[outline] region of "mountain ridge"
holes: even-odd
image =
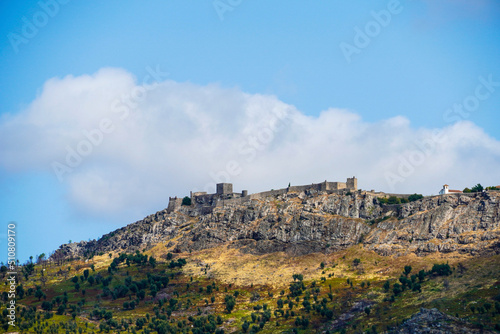
[[[380,200],[385,194],[358,190],[353,192],[345,190],[339,193],[329,193],[325,191],[307,190],[298,192],[292,192],[218,206],[206,214],[197,203],[181,206],[173,211],[165,209],[105,235],[101,239],[61,245],[54,254],[55,258],[87,257],[93,254],[107,252],[131,252],[153,248],[157,243],[163,243],[174,252],[181,253],[206,249],[226,244],[252,254],[263,254],[275,252],[284,252],[293,255],[302,255],[317,252],[334,252],[358,244],[383,256],[414,253],[420,256],[435,252],[456,252],[474,254],[498,254],[500,242],[500,193],[492,191],[470,194],[451,194],[428,197],[408,203],[389,205]]]

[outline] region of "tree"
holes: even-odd
[[[87,280],[89,276],[89,272],[90,273],[88,269],[85,269],[83,273],[84,275],[84,279]]]
[[[449,265],[450,264],[444,263],[442,264],[434,264],[431,270],[431,273],[433,273],[437,275],[438,276],[447,276],[451,274],[451,269]]]
[[[423,270],[420,270],[418,274],[418,278],[420,282],[424,282],[423,281],[425,278],[425,270],[421,269]]]
[[[353,260],[353,264],[356,266],[358,266],[361,262],[362,261],[358,258],[356,258]]]
[[[370,315],[371,309],[369,307],[365,307],[364,311],[368,317]]]
[[[394,283],[393,290],[394,295],[398,296],[402,291],[401,285],[398,283]]]
[[[225,304],[227,313],[231,313],[234,308],[236,303],[234,297],[231,295],[226,295],[225,298]]]
[[[150,287],[150,295],[154,298],[156,296],[157,292],[157,288],[155,284],[152,284]],[[175,299],[170,299],[170,301],[174,300]]]
[[[58,307],[57,312],[58,315],[63,315],[66,309],[66,304],[62,304]]]
[[[408,199],[411,202],[416,201],[423,198],[423,195],[419,194],[415,194],[417,193],[414,194],[409,196]]]
[[[483,187],[482,185],[478,183],[478,184],[473,187],[472,187],[471,191],[474,192],[482,192],[484,188]]]
[[[244,333],[248,333],[247,332],[250,326],[250,324],[245,320],[243,324],[242,325],[242,329]]]
[[[190,206],[192,203],[191,198],[187,196],[185,196],[182,201],[182,205],[185,206]]]
[[[52,310],[52,306],[53,306],[51,302],[47,301],[44,301],[41,306],[42,309],[46,311],[50,311]]]
[[[29,263],[29,264],[23,266],[23,267],[22,271],[26,279],[27,280],[29,276],[31,276],[33,273],[35,269],[35,265],[33,263]]]
[[[404,272],[405,276],[408,276],[410,273],[412,269],[413,268],[409,265],[408,265],[404,267]]]
[[[390,288],[390,283],[388,279],[384,284],[383,287],[386,293],[387,292],[388,292]]]
[[[22,284],[21,284],[16,287],[16,293],[18,298],[21,299],[22,299],[25,293],[25,291]]]
[[[472,190],[466,187],[466,188],[463,189],[463,193],[471,193],[472,191]]]
[[[40,300],[44,295],[43,291],[41,289],[37,289],[35,293],[35,297],[38,298],[39,302]]]
[[[283,308],[283,304],[284,304],[283,300],[280,298],[279,300],[278,298],[277,305],[278,309],[282,309]]]
[[[47,254],[43,253],[39,255],[37,259],[37,262],[38,264],[43,263],[44,259],[45,260],[46,255]]]

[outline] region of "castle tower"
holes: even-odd
[[[357,190],[357,179],[354,175],[352,178],[347,178],[346,187],[347,189],[352,190]]]
[[[232,194],[233,192],[233,187],[232,183],[220,183],[216,185],[216,193],[217,195]]]

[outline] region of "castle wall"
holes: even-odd
[[[181,208],[182,204],[182,200],[181,198],[173,197],[169,197],[169,201],[167,209],[167,213],[170,213],[175,211]]]
[[[192,192],[191,190],[191,196],[190,196],[192,200],[195,197],[200,196],[207,195],[207,192]]]
[[[216,185],[216,194],[208,194],[205,192],[191,192],[191,197],[193,205],[205,212],[210,212],[215,207],[221,207],[227,204],[231,204],[238,205],[246,202],[250,200],[283,195],[292,192],[318,191],[330,193],[340,193],[343,189],[357,190],[357,178],[347,178],[347,182],[329,182],[325,181],[321,183],[297,186],[291,186],[287,188],[262,192],[248,195],[248,191],[244,190],[240,193],[233,193],[233,187],[231,183],[220,183]],[[174,198],[170,198],[169,204],[167,209],[169,213],[174,211],[180,208],[182,204],[182,199]]]
[[[288,192],[288,188],[283,188],[285,189],[273,190],[267,191],[254,194],[251,194],[246,197],[249,197],[251,199],[258,199],[266,197],[275,196],[285,194]]]
[[[223,206],[231,204],[232,205],[240,205],[250,200],[251,198],[248,196],[246,197],[233,198],[229,199],[221,200],[217,201],[216,206],[217,207],[223,207]]]

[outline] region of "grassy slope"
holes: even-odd
[[[385,330],[388,325],[395,325],[408,318],[422,307],[435,307],[444,312],[474,322],[481,322],[487,327],[492,327],[500,322],[500,316],[495,311],[493,296],[500,295],[500,256],[477,258],[456,254],[433,254],[426,257],[409,256],[393,257],[384,257],[356,246],[344,251],[330,254],[314,254],[294,258],[278,253],[259,256],[244,254],[225,246],[190,254],[176,254],[176,257],[187,257],[187,265],[181,269],[168,269],[165,263],[159,259],[168,252],[164,245],[160,244],[145,253],[155,255],[159,263],[156,268],[122,264],[114,276],[109,289],[124,283],[127,273],[137,281],[146,278],[147,273],[176,275],[162,292],[171,296],[179,292],[178,300],[183,304],[182,310],[173,311],[171,319],[185,320],[190,316],[209,314],[220,315],[224,322],[221,326],[227,332],[240,331],[244,320],[251,321],[251,312],[263,314],[253,310],[253,306],[267,304],[273,313],[276,308],[278,298],[286,298],[293,274],[303,274],[305,284],[309,288],[314,280],[319,289],[318,302],[327,297],[327,306],[334,311],[334,319],[350,309],[354,300],[367,299],[375,301],[369,316],[364,313],[357,313],[346,328],[347,332],[358,332],[375,326],[378,331]],[[85,303],[76,319],[76,325],[89,333],[98,331],[99,321],[89,319],[89,315],[97,301],[97,295],[102,293],[102,285],[90,286],[88,282],[80,282],[81,290],[76,292],[71,279],[74,275],[80,275],[94,263],[96,270],[92,275],[100,272],[105,278],[109,275],[106,269],[111,262],[110,256],[105,255],[93,258],[90,262],[74,261],[59,267],[54,266],[46,267],[45,276],[49,278],[43,289],[49,301],[67,291],[69,304],[75,304],[85,298]],[[430,270],[433,263],[447,262],[454,268],[461,262],[463,268],[460,273],[456,268],[448,277],[427,277],[422,286],[422,292],[405,291],[393,301],[385,301],[393,292],[385,293],[381,287],[388,278],[393,283],[397,281],[405,265],[412,265],[412,274],[422,269]],[[158,303],[152,303],[148,288],[146,298],[133,310],[123,310],[122,303],[129,301],[129,297],[113,300],[109,297],[101,299],[100,307],[113,312],[113,318],[131,320],[147,315],[154,316]],[[304,294],[301,294],[299,304],[292,309],[297,315],[309,317],[311,324],[300,332],[315,332],[324,326],[326,319],[313,311],[307,313],[302,306]],[[261,333],[274,333],[294,328],[295,316],[286,320],[273,314],[271,320],[264,327]],[[228,315],[225,311],[224,296],[237,290],[239,294],[234,311]],[[37,264],[37,272],[23,283],[25,290],[40,284],[40,268]],[[40,307],[42,302],[32,295],[18,301],[18,305]],[[55,315],[47,323],[71,323],[70,310],[67,315]],[[480,307],[487,302],[494,306],[486,314],[472,313],[470,306]],[[68,279],[55,274],[61,269],[67,269],[70,265],[71,269]],[[214,283],[218,290],[210,294],[206,294],[206,286]],[[262,297],[255,302],[249,299],[256,292]],[[361,264],[356,266],[352,263],[355,258],[361,259]],[[24,333],[35,333],[33,327]],[[212,296],[216,297],[214,304],[209,300]],[[189,298],[193,304],[186,309]],[[81,289],[86,289],[86,295],[82,296]],[[284,297],[279,296],[282,290],[286,291]],[[353,282],[352,287],[347,284],[347,279]],[[0,293],[8,287],[1,285]],[[321,261],[325,264],[325,269],[320,268]],[[333,300],[328,297],[331,288]],[[310,301],[314,305],[313,296],[312,292]],[[200,287],[204,287],[204,292],[199,292]],[[289,310],[286,304],[283,310]]]

